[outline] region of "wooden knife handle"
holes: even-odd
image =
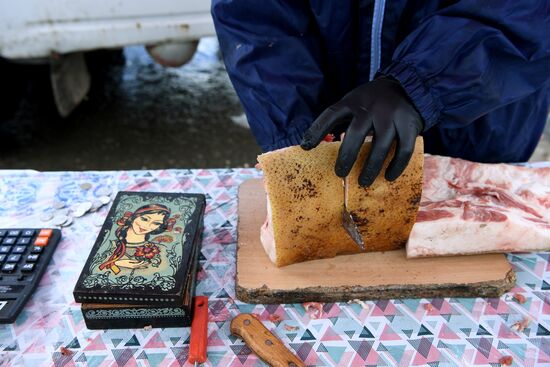
[[[304,363],[288,349],[285,346],[282,342],[265,327],[260,321],[250,314],[243,313],[238,315],[231,321],[230,328],[231,333],[243,339],[247,346],[259,356],[264,362],[273,367],[305,367]]]

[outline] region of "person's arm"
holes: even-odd
[[[550,75],[550,3],[534,1],[488,1],[462,0],[423,19],[417,28],[401,42],[394,53],[391,64],[378,73],[377,79],[355,89],[320,115],[303,137],[302,147],[309,150],[318,144],[326,132],[352,118],[339,152],[335,169],[337,175],[343,177],[348,174],[357,157],[358,152],[367,134],[373,131],[373,145],[359,179],[361,185],[370,186],[378,175],[393,143],[397,142],[396,152],[385,174],[387,180],[395,180],[406,167],[412,154],[415,139],[422,129],[426,130],[438,124],[448,127],[459,127],[472,122],[493,110],[527,96],[541,88],[547,88]]]
[[[242,0],[213,0],[212,5],[212,13],[222,53],[228,74],[243,105],[253,133],[263,150],[267,151],[298,144],[304,132],[319,113],[319,102],[323,88],[323,74],[319,65],[321,61],[318,36],[306,3],[290,1],[286,2]]]
[[[416,29],[404,39],[394,53],[391,64],[380,72],[399,81],[424,119],[424,130],[428,129],[436,124],[441,124],[447,127],[459,127],[472,122],[491,111],[520,99],[542,88],[547,88],[550,77],[550,1],[513,1],[494,0],[490,1],[462,0],[424,19]]]

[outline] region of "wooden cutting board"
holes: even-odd
[[[334,258],[311,261],[279,268],[275,267],[266,254],[260,242],[260,228],[266,217],[266,199],[262,182],[259,178],[243,182],[239,189],[237,269],[236,278],[236,295],[239,300],[250,303],[294,303],[311,301],[326,302],[346,301],[356,299],[421,298],[448,297],[498,297],[513,287],[515,283],[515,274],[505,255],[500,254],[412,259],[406,259],[405,250],[338,256]]]

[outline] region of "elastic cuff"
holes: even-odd
[[[379,72],[380,74],[391,77],[399,81],[402,86],[412,101],[424,120],[424,131],[435,125],[438,121],[441,109],[439,102],[430,92],[429,88],[423,81],[418,74],[415,68],[410,64],[404,62],[394,61],[387,67]]]
[[[303,136],[303,132],[295,132],[289,135],[288,135],[272,144],[261,144],[262,149],[266,152],[287,147],[300,144]]]

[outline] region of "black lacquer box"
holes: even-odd
[[[75,300],[82,303],[82,313],[89,329],[158,327],[180,327],[190,325],[196,275],[201,244],[205,197],[199,194],[156,193],[150,192],[119,192],[110,210],[74,289]]]

